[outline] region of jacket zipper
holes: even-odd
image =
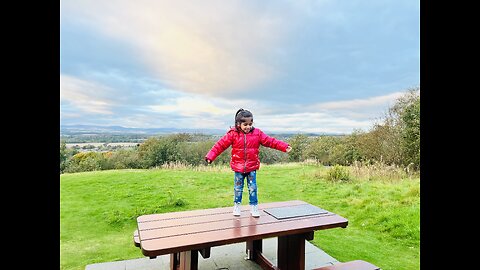
[[[247,158],[247,154],[246,139],[246,135],[244,132],[244,161],[245,159],[244,166],[244,173],[246,173],[246,168]]]

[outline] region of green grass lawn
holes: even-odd
[[[136,227],[136,217],[143,214],[158,213],[230,206],[233,205],[233,173],[228,168],[211,166],[207,168],[132,170],[120,170],[89,172],[61,175],[60,196],[60,255],[61,270],[84,269],[88,264],[144,257],[139,249],[133,245],[132,234]],[[290,163],[279,165],[263,165],[257,173],[257,179],[259,203],[292,200],[302,200],[336,213],[348,219],[350,224],[345,229],[339,228],[315,232],[315,238],[311,242],[339,261],[361,259],[369,261],[385,270],[420,269],[420,178],[393,180],[376,180],[354,179],[348,182],[330,182],[324,179],[328,168],[310,164]],[[243,202],[248,205],[248,193],[245,188]]]

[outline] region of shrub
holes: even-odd
[[[106,159],[102,153],[90,152],[81,152],[74,155],[69,161],[68,165],[65,169],[65,172],[71,173],[75,172],[92,171],[96,171],[105,169],[106,165]]]
[[[321,164],[326,165],[333,165],[332,154],[332,149],[339,144],[341,139],[333,136],[322,135],[313,139],[309,145],[309,147],[305,149],[305,158],[308,158],[318,160]]]
[[[332,181],[350,181],[351,179],[350,175],[348,171],[344,166],[338,165],[333,165],[335,166],[331,167],[327,173],[327,180]]]
[[[139,152],[134,149],[123,149],[113,152],[108,152],[111,154],[109,154],[107,159],[108,165],[107,167],[115,169],[124,169],[133,168],[137,169],[142,168],[142,164],[140,160],[139,161],[138,153]]]
[[[288,154],[285,153],[271,148],[261,146],[259,150],[259,158],[261,163],[268,164],[287,162],[289,158]]]
[[[142,163],[142,167],[147,168],[151,168],[156,167],[168,162],[172,162],[180,160],[180,154],[178,150],[178,146],[183,142],[189,141],[192,135],[186,134],[175,134],[171,135],[163,136],[157,138],[153,137],[148,139],[143,143],[142,143],[138,149],[139,158]]]

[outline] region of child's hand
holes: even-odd
[[[286,149],[286,151],[287,153],[291,151],[292,149],[291,145],[290,147],[289,145]]]
[[[210,159],[206,158],[205,159],[205,163],[206,161],[207,165],[212,163],[212,161]]]

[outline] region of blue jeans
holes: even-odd
[[[241,203],[242,199],[242,195],[244,186],[244,179],[247,178],[247,185],[249,193],[249,204],[252,205],[257,205],[258,203],[257,192],[256,175],[256,171],[254,171],[247,173],[243,173],[235,172],[234,175],[234,202],[237,203]]]

